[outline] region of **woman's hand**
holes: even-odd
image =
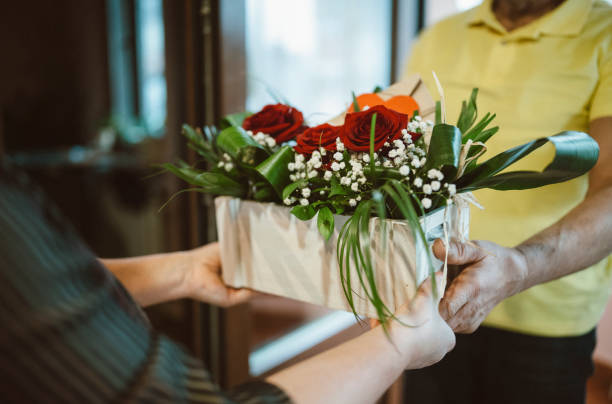
[[[185,277],[186,287],[189,297],[208,303],[221,306],[229,306],[246,301],[255,293],[247,289],[237,289],[226,286],[221,277],[221,264],[219,248],[219,244],[215,242],[203,246],[186,252],[187,265],[186,266],[187,276]]]
[[[393,340],[399,348],[400,352],[406,354],[405,361],[407,369],[417,369],[431,365],[441,360],[455,346],[455,335],[449,326],[442,318],[438,310],[438,304],[441,298],[433,296],[431,277],[428,278],[420,287],[413,301],[402,306],[396,314],[401,323],[396,320],[391,320],[391,328],[390,332]],[[436,273],[438,287],[442,286],[443,277],[441,273]],[[440,296],[443,291],[439,290]]]

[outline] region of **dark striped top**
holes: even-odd
[[[275,386],[261,382],[255,382],[230,391],[221,391],[199,361],[170,340],[151,329],[145,315],[115,277],[102,266],[52,205],[29,183],[23,174],[10,169],[0,161],[0,402],[67,403],[136,402],[243,403],[289,403],[286,395]]]

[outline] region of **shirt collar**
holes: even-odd
[[[510,32],[507,31],[495,16],[492,10],[493,0],[484,0],[482,4],[473,9],[467,21],[469,26],[479,26],[483,25],[510,39],[517,38],[537,39],[543,34],[547,35],[566,36],[574,36],[580,33],[585,24],[594,0],[565,0],[560,6],[536,20],[524,26]]]

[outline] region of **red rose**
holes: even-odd
[[[250,116],[245,119],[242,126],[245,130],[249,130],[255,133],[260,132],[266,133],[275,139],[277,144],[283,143],[292,139],[299,133],[307,128],[303,124],[303,114],[298,110],[289,106],[281,104],[266,105],[261,111]]]
[[[354,151],[367,152],[370,148],[370,132],[372,116],[375,112],[377,114],[374,139],[374,150],[376,151],[383,147],[385,142],[401,138],[401,131],[407,127],[408,119],[408,115],[391,110],[381,105],[376,105],[364,111],[346,114],[342,140],[348,150]]]
[[[325,123],[308,129],[303,132],[296,137],[297,144],[294,148],[297,153],[304,154],[312,154],[312,152],[319,149],[319,147],[323,147],[325,150],[332,151],[336,151],[336,138],[341,136],[342,127],[330,125]]]

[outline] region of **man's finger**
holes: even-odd
[[[485,252],[474,243],[462,242],[455,240],[449,240],[447,263],[453,265],[462,265],[476,262],[485,257]],[[446,257],[446,248],[441,238],[434,241],[433,250],[434,254],[438,259],[443,261]]]
[[[463,281],[459,278],[451,284],[451,285],[447,290],[439,305],[440,314],[444,320],[448,321],[452,318],[472,299],[476,296],[476,288],[471,283]]]

